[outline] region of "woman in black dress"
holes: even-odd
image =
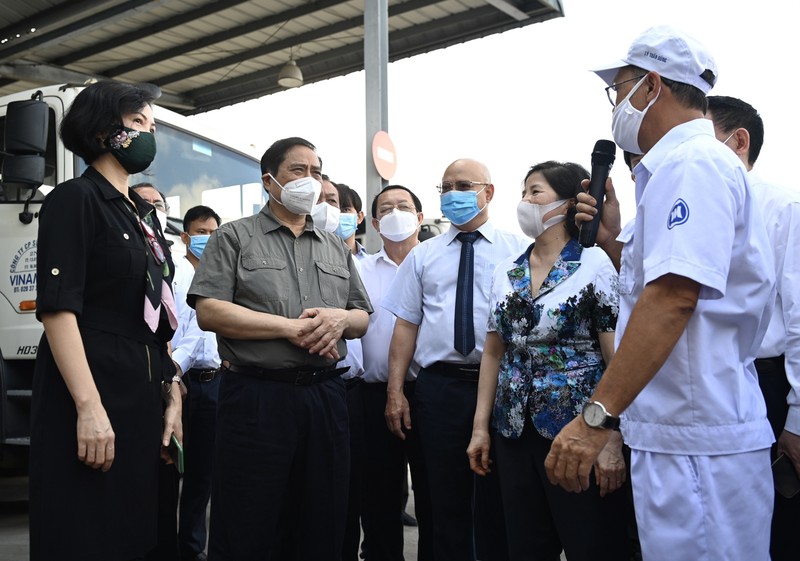
[[[155,126],[151,104],[155,97],[149,88],[101,81],[88,87],[77,96],[61,126],[62,142],[90,166],[81,177],[62,183],[49,194],[41,207],[39,231],[37,317],[43,322],[45,331],[40,344],[33,383],[30,478],[30,526],[31,560],[127,561],[141,558],[156,545],[157,469],[172,434],[182,440],[181,407],[178,384],[171,384],[175,370],[166,348],[176,325],[170,284],[174,269],[154,208],[128,188],[128,176],[145,170],[155,157]]]

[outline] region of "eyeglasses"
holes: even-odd
[[[164,202],[159,200],[152,203],[155,208],[163,212],[168,213],[169,211],[169,206]]]
[[[382,216],[386,215],[390,213],[395,209],[404,212],[409,212],[414,214],[418,213],[416,209],[413,205],[405,204],[399,204],[397,205],[381,205],[378,209],[378,215]]]
[[[454,189],[458,191],[468,191],[472,190],[472,187],[477,185],[486,186],[490,183],[463,180],[459,180],[454,182],[450,181],[444,181],[436,187],[439,193],[442,194],[452,191]]]
[[[617,90],[620,85],[630,82],[639,80],[644,77],[644,75],[640,76],[612,84],[608,87],[604,88],[607,95],[608,99],[612,106],[612,107],[616,107],[616,101],[612,97],[612,92],[614,92],[614,96],[616,97]]]

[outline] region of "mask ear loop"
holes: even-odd
[[[625,104],[625,102],[629,101],[634,94],[635,94],[644,82],[648,74],[645,74],[633,87],[626,97],[615,107],[615,110]]]
[[[485,190],[488,186],[489,185],[484,185],[479,191],[475,193],[476,201],[476,206],[477,204],[477,198],[479,194]],[[485,206],[479,209],[478,214],[482,212],[487,208],[489,201],[487,200]]]

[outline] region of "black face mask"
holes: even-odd
[[[154,134],[147,132],[135,130],[122,126],[114,129],[105,141],[112,154],[129,174],[139,173],[147,169],[154,159],[156,154],[156,142]]]

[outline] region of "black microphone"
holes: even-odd
[[[592,169],[588,192],[597,202],[596,206],[597,212],[591,221],[582,223],[579,235],[579,241],[583,247],[593,247],[595,243],[601,219],[605,192],[605,185],[612,165],[615,159],[616,144],[609,140],[598,140],[595,144],[591,159]]]

